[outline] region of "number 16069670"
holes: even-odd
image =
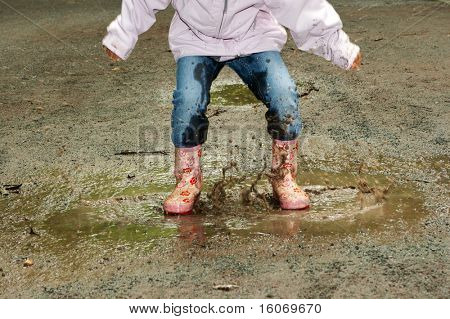
[[[261,313],[269,313],[267,314],[274,313],[320,313],[322,309],[320,304],[262,304],[258,307],[260,307]]]

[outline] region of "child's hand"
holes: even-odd
[[[362,55],[361,52],[359,52],[352,65],[350,68],[352,70],[359,70],[361,66],[362,59]]]
[[[103,46],[104,49],[106,53],[110,58],[112,60],[116,62],[116,61],[120,61],[122,59],[113,52],[105,46]]]

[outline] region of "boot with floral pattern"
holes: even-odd
[[[289,141],[282,141],[274,139],[272,145],[272,176],[271,178],[274,195],[279,201],[282,209],[295,210],[304,209],[309,207],[309,197],[298,185],[296,181],[297,173],[297,164],[298,142],[297,140]]]
[[[176,148],[175,153],[175,175],[177,184],[175,190],[165,199],[163,206],[165,213],[170,214],[178,214],[182,215],[191,213],[195,203],[200,194],[202,185],[202,174],[200,164],[200,159],[202,155],[201,150],[201,145],[190,148]]]

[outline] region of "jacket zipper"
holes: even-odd
[[[221,33],[225,17],[225,15],[227,11],[228,7],[228,0],[224,0],[224,6],[223,10],[222,19],[220,24],[219,31],[217,37],[218,39]]]

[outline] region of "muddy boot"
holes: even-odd
[[[175,190],[165,199],[163,206],[165,213],[170,214],[188,214],[192,212],[193,207],[201,192],[202,180],[202,176],[200,164],[201,150],[201,145],[190,148],[176,148],[175,152],[175,175],[177,184]]]
[[[298,141],[282,141],[274,139],[272,145],[272,178],[271,178],[274,195],[279,201],[282,209],[295,210],[303,209],[309,207],[309,196],[296,184],[297,168],[297,163]]]

